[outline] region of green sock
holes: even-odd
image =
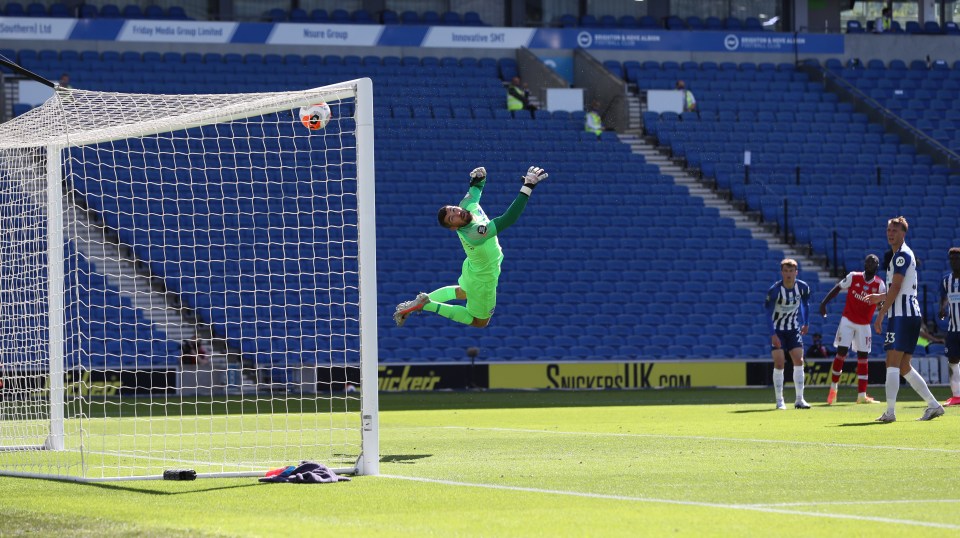
[[[463,324],[470,325],[474,320],[473,316],[468,313],[466,307],[457,305],[449,305],[441,303],[431,302],[424,306],[423,310],[436,313],[444,317]]]
[[[436,303],[446,303],[456,299],[456,292],[457,286],[447,286],[438,289],[428,294],[430,301]]]

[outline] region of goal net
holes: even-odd
[[[0,474],[86,481],[160,478],[169,469],[191,469],[200,477],[261,476],[267,470],[311,459],[342,473],[378,473],[377,356],[372,87],[369,78],[304,91],[229,95],[145,95],[60,89],[43,105],[0,126]],[[327,126],[313,130],[300,121],[299,108],[325,101],[333,113]]]

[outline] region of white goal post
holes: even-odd
[[[375,475],[379,472],[376,262],[372,82],[366,78],[308,90],[272,93],[191,95],[130,94],[60,89],[43,105],[0,126],[0,475],[87,481],[263,476],[267,470],[314,460],[340,473]],[[311,129],[299,120],[300,107],[326,102],[333,114],[325,128]]]

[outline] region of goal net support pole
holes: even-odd
[[[64,334],[65,313],[64,308],[64,231],[62,198],[62,166],[60,149],[50,145],[46,149],[47,168],[46,183],[47,205],[47,244],[49,367],[49,399],[50,431],[43,448],[54,450],[64,450],[64,374],[64,353],[65,349]]]
[[[374,134],[371,79],[362,79],[358,84],[358,95],[368,95],[367,99],[358,99],[357,116],[357,148],[369,148],[363,158],[358,158],[358,219],[360,251],[359,269],[360,273],[360,305],[361,327],[374,329],[369,331],[361,331],[361,348],[376,351],[378,347],[377,336],[376,254],[374,176]],[[359,474],[379,475],[379,445],[378,360],[361,361],[361,376],[369,383],[361,395],[363,450],[357,464]]]

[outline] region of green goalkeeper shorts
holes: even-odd
[[[492,317],[495,309],[498,282],[498,278],[492,281],[480,280],[462,273],[458,281],[458,286],[466,293],[467,297],[466,309],[471,316],[478,319],[486,319]]]

